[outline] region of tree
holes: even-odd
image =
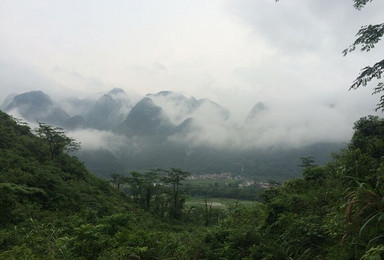
[[[159,169],[155,171],[159,171],[166,172],[167,176],[163,178],[164,183],[170,184],[172,188],[171,193],[171,197],[172,201],[171,205],[170,214],[173,218],[177,219],[181,217],[181,211],[183,207],[185,199],[182,195],[183,195],[180,191],[181,180],[182,181],[184,180],[191,174],[187,172],[180,169],[170,168],[172,169],[166,170]]]
[[[379,159],[384,155],[384,142],[383,138],[384,128],[384,120],[376,116],[369,116],[361,118],[354,124],[354,128],[355,132],[353,136],[350,144],[350,148],[354,149],[358,149],[362,152],[369,153],[371,157]]]
[[[297,166],[304,168],[308,168],[316,166],[315,163],[315,162],[314,158],[310,156],[311,157],[300,157],[300,158],[302,161],[303,162],[299,165]]]
[[[380,23],[382,24],[366,25],[361,27],[357,33],[355,42],[343,51],[344,56],[353,51],[359,46],[361,51],[365,51],[367,52],[374,48],[384,34],[384,23]],[[384,59],[377,62],[372,66],[368,66],[362,69],[359,76],[355,79],[353,83],[350,87],[350,89],[356,89],[361,86],[365,86],[373,79],[380,79],[384,71]],[[361,10],[367,3],[373,0],[354,0],[354,6],[357,10]],[[372,94],[378,94],[384,91],[384,82],[379,82],[374,89]],[[384,95],[381,95],[380,100],[376,107],[376,111],[382,109],[380,110],[384,111]]]
[[[128,185],[131,187],[131,191],[133,196],[134,202],[137,203],[141,201],[142,189],[142,182],[143,182],[141,173],[135,171],[131,171],[130,173],[132,177],[128,177],[127,180]]]
[[[112,179],[111,178],[111,183],[118,189],[116,190],[120,190],[121,186],[125,183],[126,183],[126,179],[125,177],[120,175],[121,174],[113,173],[109,175]]]
[[[80,149],[80,143],[76,141],[72,138],[66,136],[62,128],[56,127],[51,126],[38,121],[39,127],[35,129],[37,136],[44,140],[48,144],[49,148],[49,152],[51,160],[60,154],[65,151],[74,151]]]
[[[151,171],[143,175],[144,183],[143,181],[144,187],[144,196],[145,206],[146,210],[149,210],[151,206],[151,204],[152,198],[156,190],[158,182],[158,175],[154,172]]]
[[[209,204],[207,196],[206,195],[204,199],[205,211],[204,217],[205,219],[205,226],[208,226],[210,217],[212,210],[213,203],[211,202],[209,203],[211,204]]]
[[[135,171],[130,172],[132,177],[125,178],[125,182],[130,186],[133,197],[135,202],[140,204],[144,208],[149,211],[151,207],[151,203],[154,195],[158,187],[159,178],[156,172],[151,171],[143,174]]]

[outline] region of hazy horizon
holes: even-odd
[[[168,90],[199,99],[208,98],[229,109],[235,122],[241,122],[257,102],[263,102],[270,112],[260,118],[259,132],[269,129],[262,139],[272,142],[287,140],[291,143],[309,142],[315,140],[328,140],[341,141],[348,140],[352,132],[353,122],[369,114],[375,114],[374,109],[380,97],[371,95],[373,85],[354,91],[347,90],[362,68],[375,62],[377,57],[384,54],[380,45],[368,53],[355,52],[343,58],[342,51],[354,41],[354,36],[362,25],[381,22],[384,2],[374,1],[360,11],[354,9],[352,0],[324,1],[311,0],[285,1],[264,0],[258,1],[215,0],[211,1],[122,1],[118,0],[105,2],[83,1],[68,1],[62,2],[21,0],[17,1],[0,1],[0,45],[2,52],[0,59],[0,98],[1,102],[10,93],[20,93],[40,89],[57,100],[70,96],[84,97],[91,96],[95,97],[116,87],[121,88],[136,99],[150,93]],[[227,126],[209,124],[203,133],[221,133],[208,135],[204,138],[223,138],[219,143],[224,143],[235,134],[227,130]],[[252,133],[243,137],[245,143],[255,138]]]
[[[150,98],[155,106],[160,106],[164,115],[164,120],[169,120],[175,126],[180,125],[192,118],[191,127],[187,132],[172,134],[166,139],[171,143],[177,143],[192,147],[209,146],[216,149],[233,150],[239,150],[281,148],[294,148],[303,147],[317,143],[340,143],[347,142],[352,134],[352,127],[346,124],[342,127],[324,122],[320,128],[311,122],[302,120],[290,111],[280,111],[275,109],[268,104],[263,104],[262,109],[248,112],[251,117],[240,120],[231,115],[231,111],[208,99],[202,99],[198,100],[193,97],[186,97],[174,91],[166,95],[150,95],[142,96],[140,100],[144,98]],[[111,126],[107,129],[98,129],[91,126],[85,126],[75,129],[66,129],[68,135],[82,142],[83,149],[93,150],[98,149],[107,149],[111,151],[118,151],[123,147],[130,146],[140,150],[140,146],[148,147],[150,144],[140,137],[129,138],[123,134],[119,134],[114,131],[116,126]],[[79,115],[86,118],[105,93],[94,93],[90,97],[82,109],[71,107],[70,97],[59,101],[53,100],[53,107],[42,110],[40,116],[48,116],[56,106],[63,108],[71,117]],[[131,102],[128,94],[126,98],[118,94],[113,96],[122,101],[121,109],[115,116],[120,119],[118,125],[123,122],[138,101]],[[35,109],[22,106],[11,109],[7,112],[29,123],[32,128],[37,127],[36,120],[29,120],[22,115],[23,112]],[[191,111],[189,105],[191,100],[200,105]],[[307,111],[309,118],[312,111]]]

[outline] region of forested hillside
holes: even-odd
[[[36,137],[26,125],[20,124],[2,111],[0,117],[0,221],[0,259],[361,259],[379,259],[384,256],[384,180],[382,159],[384,155],[384,120],[372,116],[360,119],[355,125],[355,133],[347,149],[334,156],[333,160],[324,166],[317,166],[307,159],[303,165],[303,178],[288,181],[282,186],[266,190],[258,199],[264,203],[255,203],[253,208],[244,208],[236,203],[219,210],[206,203],[204,208],[185,207],[177,218],[170,215],[160,218],[139,203],[135,204],[129,197],[104,180],[97,179],[75,158],[66,153],[66,143],[62,143],[63,139],[56,139],[53,157],[47,138]]]

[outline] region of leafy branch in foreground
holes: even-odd
[[[361,10],[367,3],[373,1],[371,0],[354,0],[354,7],[359,10]]]
[[[363,26],[359,30],[356,35],[356,39],[352,45],[351,45],[342,52],[344,56],[351,52],[355,51],[358,46],[360,46],[360,50],[367,52],[374,48],[377,43],[381,40],[384,34],[384,22],[379,24],[371,24]],[[349,89],[356,89],[361,86],[365,86],[373,79],[380,80],[384,71],[384,59],[377,62],[372,66],[367,66],[362,69],[359,76],[353,82]],[[367,4],[373,0],[353,0],[355,9],[360,10]],[[372,92],[372,95],[380,93],[384,91],[384,82],[379,82]],[[380,102],[376,106],[376,111],[380,110],[384,111],[384,94],[380,98]],[[280,0],[275,0],[276,3]]]
[[[362,26],[357,33],[355,42],[342,52],[344,56],[351,52],[356,50],[357,46],[360,46],[360,50],[368,52],[375,47],[376,44],[380,41],[384,34],[384,23],[379,24]],[[350,87],[350,90],[359,88],[361,86],[365,86],[373,79],[381,79],[382,75],[384,72],[384,59],[377,62],[372,66],[367,66],[361,71],[359,76],[355,79],[353,83]],[[373,0],[354,0],[354,7],[360,11],[367,3]],[[379,82],[377,86],[372,93],[373,95],[384,91],[384,87],[383,82]],[[382,95],[379,102],[376,107],[376,111],[382,109],[380,110],[384,111],[384,95]]]
[[[353,44],[343,51],[343,54],[346,55],[350,52],[354,51],[358,45],[361,45],[361,51],[367,51],[367,52],[374,48],[376,43],[377,44],[380,40],[384,33],[384,23],[382,24],[370,25],[362,26],[358,33],[356,34],[357,38]]]

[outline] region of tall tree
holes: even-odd
[[[131,190],[133,197],[135,203],[139,203],[141,201],[142,189],[143,184],[142,186],[143,181],[142,174],[136,171],[131,171],[130,173],[132,177],[127,177],[127,182],[128,184],[131,188]]]
[[[150,211],[152,198],[156,190],[159,178],[156,172],[151,171],[143,175],[143,180],[144,188],[143,186],[144,194],[144,201],[145,209]]]
[[[303,162],[299,165],[297,166],[304,168],[308,168],[316,166],[315,163],[315,161],[313,157],[311,156],[309,157],[300,157],[300,158],[302,161]]]
[[[45,141],[48,145],[49,149],[49,154],[52,161],[56,156],[65,151],[74,151],[80,149],[80,143],[74,139],[65,135],[63,129],[58,127],[54,127],[38,121],[39,127],[35,129],[36,134]]]
[[[120,190],[121,186],[126,183],[126,178],[117,173],[113,173],[111,174],[110,175],[111,178],[110,182],[118,189],[116,190]]]
[[[171,216],[176,219],[180,218],[181,216],[182,209],[185,201],[183,195],[180,191],[180,187],[182,184],[181,182],[187,178],[187,177],[191,174],[181,169],[170,168],[172,169],[166,170],[159,170],[157,171],[162,171],[167,173],[167,176],[163,178],[163,181],[168,184],[170,184],[172,188],[171,192],[171,196],[172,202],[170,212]]]

